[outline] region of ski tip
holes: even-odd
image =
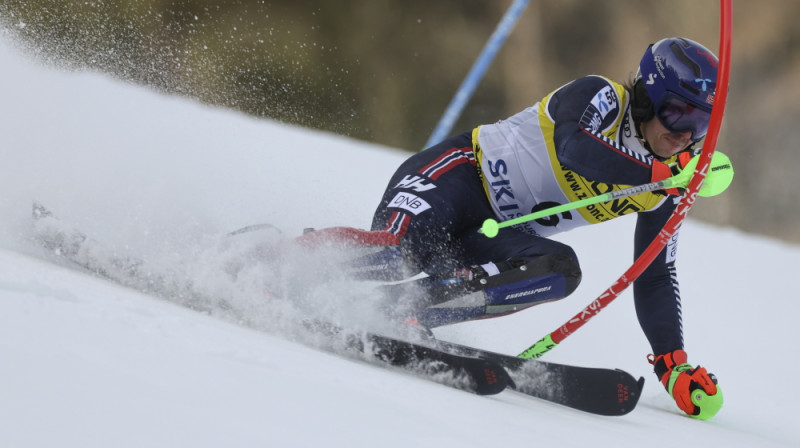
[[[635,384],[629,387],[621,383],[618,386],[617,394],[619,407],[617,412],[612,415],[624,415],[629,413],[637,406],[638,402],[641,397],[644,385],[645,378],[641,377],[637,380],[631,375],[624,371],[620,371],[629,376],[631,380],[635,380]]]

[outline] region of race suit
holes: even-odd
[[[448,277],[464,266],[489,264],[512,258],[530,260],[550,254],[559,254],[578,265],[577,257],[571,248],[546,237],[584,225],[594,224],[638,212],[634,241],[634,254],[637,258],[658,234],[676,207],[677,197],[658,192],[617,199],[502,229],[497,237],[490,239],[477,232],[485,219],[492,218],[503,221],[558,205],[653,181],[654,157],[638,138],[629,109],[629,94],[623,86],[601,76],[587,76],[573,81],[559,88],[534,105],[505,120],[477,127],[471,132],[454,136],[408,159],[395,173],[374,216],[372,229],[392,232],[399,236],[411,271],[423,271],[432,276]],[[665,353],[683,347],[680,298],[675,268],[677,234],[634,284],[635,305],[639,322],[655,353]],[[532,303],[560,298],[573,291],[562,285],[524,298]],[[528,278],[537,291],[542,291],[542,281],[537,277]]]

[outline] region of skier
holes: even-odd
[[[547,237],[584,225],[595,224],[636,212],[635,257],[640,255],[660,231],[678,204],[682,189],[645,193],[502,229],[495,238],[489,239],[478,230],[487,218],[503,221],[557,205],[631,186],[663,180],[679,172],[698,151],[694,146],[706,136],[715,94],[718,58],[704,46],[685,38],[667,38],[647,47],[634,79],[623,85],[601,76],[585,76],[560,87],[529,108],[503,120],[449,138],[407,159],[394,174],[374,215],[372,231],[388,231],[399,237],[407,276],[422,272],[428,274],[425,285],[429,302],[414,317],[428,328],[478,318],[494,317],[567,296],[577,288],[582,275],[574,249]],[[647,356],[657,376],[680,408],[689,415],[710,419],[722,405],[722,394],[713,375],[688,363],[683,342],[680,299],[675,266],[677,234],[634,284],[635,307],[638,319],[655,355]],[[702,408],[692,401],[692,393],[698,389],[705,394]],[[714,184],[715,175],[709,172],[704,185]]]

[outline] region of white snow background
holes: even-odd
[[[637,324],[629,291],[544,358],[579,365],[621,368],[647,380],[639,407],[624,417],[602,417],[571,410],[508,391],[484,398],[393,370],[331,355],[261,330],[197,312],[68,267],[31,241],[31,201],[44,202],[55,214],[111,246],[180,267],[198,244],[245,225],[270,221],[291,237],[308,227],[343,225],[366,228],[391,173],[410,153],[212,108],[91,73],[64,72],[35,63],[0,41],[0,447],[429,447],[542,446],[741,447],[800,446],[797,329],[796,271],[800,247],[690,220],[681,231],[679,266],[687,353],[691,362],[705,365],[718,376],[727,402],[715,419],[703,423],[683,416],[659,384],[645,358],[650,349]],[[503,318],[436,329],[437,337],[514,355],[563,323],[593,300],[631,264],[633,217],[561,236],[578,251],[584,271],[584,282],[570,298]]]

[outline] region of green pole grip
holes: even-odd
[[[517,356],[520,358],[531,359],[537,359],[541,357],[552,349],[556,347],[559,343],[554,342],[550,333]]]

